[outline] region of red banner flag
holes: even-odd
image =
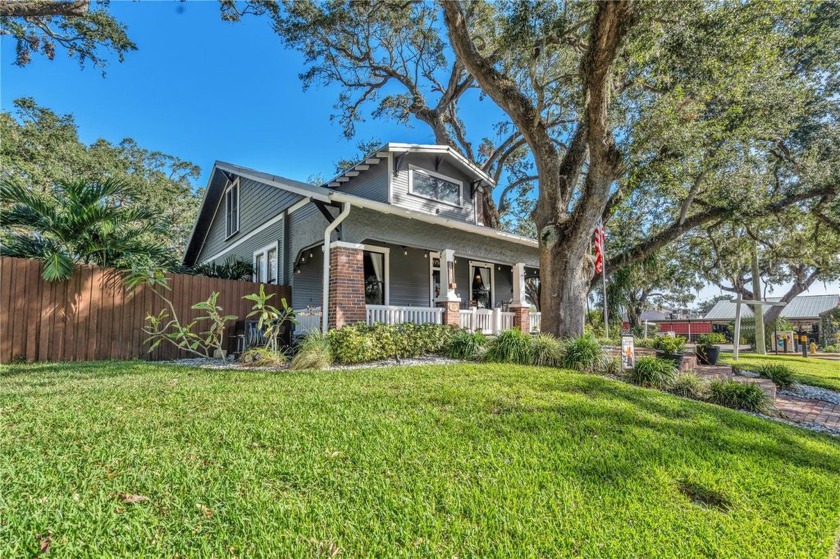
[[[595,270],[596,274],[602,274],[604,267],[604,258],[605,260],[604,250],[606,235],[605,229],[602,221],[595,227],[594,237],[595,259]]]

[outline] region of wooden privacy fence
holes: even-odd
[[[147,313],[157,314],[165,304],[145,285],[128,293],[120,276],[110,269],[88,266],[78,266],[70,279],[64,282],[46,282],[42,278],[43,265],[40,261],[0,257],[0,363],[19,361],[67,361],[144,359],[159,360],[191,356],[165,342],[149,354],[143,329]],[[203,313],[190,309],[193,304],[207,299],[214,290],[219,292],[218,304],[227,313],[245,319],[253,304],[242,299],[244,295],[259,292],[259,284],[186,275],[172,274],[167,276],[171,290],[162,290],[173,303],[183,325]],[[275,294],[270,302],[278,307],[281,296],[291,302],[291,289],[287,286],[265,285],[265,292]],[[234,324],[230,323],[225,333],[226,337],[233,334]],[[205,326],[199,323],[198,331]]]

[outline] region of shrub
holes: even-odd
[[[769,379],[780,388],[787,388],[791,387],[794,381],[794,373],[791,368],[783,364],[764,363],[756,367],[754,372],[759,374],[761,376]]]
[[[756,412],[760,412],[766,410],[769,404],[767,397],[764,393],[759,385],[751,382],[737,382],[732,379],[728,378],[724,380],[714,380],[710,383],[709,390],[709,400],[714,403],[727,407]]]
[[[671,391],[676,394],[684,397],[688,397],[698,399],[705,397],[706,389],[706,383],[700,376],[692,372],[683,372],[677,374],[671,386]]]
[[[722,344],[726,342],[726,338],[722,334],[716,333],[710,333],[708,334],[703,334],[699,336],[697,341],[697,345],[702,346],[711,346],[718,345]]]
[[[585,335],[570,340],[566,343],[565,352],[562,362],[562,367],[580,371],[594,371],[594,370],[604,352],[594,336],[590,335]]]
[[[287,361],[286,355],[281,352],[274,351],[267,347],[252,348],[247,350],[240,356],[239,361],[242,365],[253,367],[280,367],[286,365]]]
[[[642,338],[640,339],[635,339],[634,342],[635,347],[650,349],[655,349],[656,339],[654,338]]]
[[[686,339],[681,336],[658,336],[654,342],[654,348],[667,354],[671,354],[672,355],[684,352]]]
[[[307,334],[298,345],[297,352],[290,364],[290,368],[294,370],[311,369],[324,369],[329,367],[333,361],[333,357],[329,341],[323,333],[315,331]]]
[[[827,353],[840,353],[840,345],[827,345],[821,349],[822,352]]]
[[[453,335],[446,350],[446,355],[451,358],[455,359],[472,360],[478,360],[482,353],[482,349],[486,347],[487,343],[487,338],[480,332],[470,332],[465,330],[461,330]]]
[[[532,338],[531,343],[531,364],[538,366],[558,367],[562,361],[564,353],[563,343],[552,335],[545,333],[541,333]]]
[[[441,354],[445,352],[455,331],[452,327],[432,324],[418,325],[410,323],[395,325],[376,324],[369,326],[362,323],[345,326],[339,330],[332,330],[327,335],[335,360],[343,364],[352,364],[369,362],[392,358],[404,358],[432,354]]]
[[[610,356],[605,354],[600,357],[594,369],[594,372],[605,375],[612,375],[616,376],[620,374],[622,370],[621,357]]]
[[[489,361],[506,363],[529,364],[531,361],[531,336],[517,329],[510,329],[502,332],[489,344],[486,359]]]
[[[635,366],[628,373],[628,378],[634,383],[643,386],[665,389],[672,386],[676,378],[678,372],[672,361],[653,357],[642,357],[637,360]]]

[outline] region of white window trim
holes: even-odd
[[[384,254],[384,286],[385,290],[384,297],[384,305],[390,305],[390,247],[383,247],[372,245],[368,245],[362,244],[361,247],[363,251],[379,253]]]
[[[434,285],[433,274],[436,269],[441,273],[441,267],[439,266],[435,268],[433,264],[435,258],[440,258],[440,253],[436,252],[428,251],[429,269],[429,296],[430,306],[434,307],[436,304],[434,290]]]
[[[223,197],[225,204],[225,223],[226,231],[225,242],[241,231],[240,230],[241,197],[240,179],[237,176],[236,179],[228,185],[226,186]],[[236,226],[235,230],[228,234],[227,229],[228,203],[228,192],[235,188],[237,189]]]
[[[461,208],[463,207],[463,182],[448,176],[414,165],[409,165],[408,182],[408,191],[410,195],[452,207]],[[452,203],[440,200],[414,192],[413,176],[414,170],[416,170],[429,175],[458,185],[459,189],[459,202],[457,205]]]
[[[279,270],[283,269],[280,260],[280,253],[279,240],[273,243],[265,246],[253,252],[252,262],[254,267],[254,283],[267,283],[268,278],[267,276],[265,282],[259,281],[259,271],[256,265],[258,255],[262,255],[266,264],[266,271],[268,277],[269,267],[268,252],[273,249],[275,250],[277,255],[276,262],[276,267],[274,271],[275,281],[274,285],[279,285],[280,281]]]
[[[500,265],[488,262],[469,260],[469,293],[468,302],[472,300],[472,284],[474,276],[474,268],[489,268],[491,273],[491,299],[490,303],[491,305],[490,309],[495,308],[495,301],[497,295],[495,285],[495,268]]]

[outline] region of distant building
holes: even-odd
[[[695,341],[699,335],[712,333],[712,326],[710,322],[699,316],[694,312],[687,309],[657,309],[659,310],[646,311],[642,313],[641,318],[642,324],[648,323],[651,327],[649,331],[649,335],[655,332],[661,333],[672,332],[676,335],[682,336],[691,341]],[[630,325],[625,319],[623,325],[623,329],[629,329]]]
[[[796,297],[782,309],[780,316],[793,324],[796,330],[805,330],[810,336],[816,340],[819,334],[820,314],[839,306],[840,306],[840,295],[835,294],[827,295],[801,295]],[[715,329],[725,328],[735,319],[736,303],[726,300],[717,302],[713,308],[704,316],[704,320],[709,321]],[[742,319],[747,318],[755,318],[750,305],[742,305],[741,312]],[[765,299],[769,302],[776,302],[782,299],[778,297]],[[772,307],[764,306],[765,313]]]

